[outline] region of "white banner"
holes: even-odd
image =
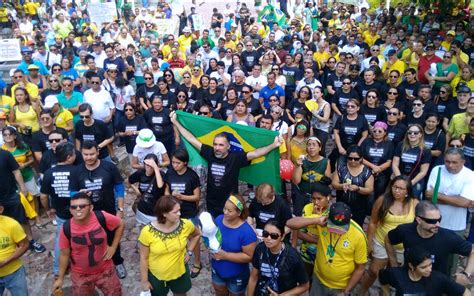
[[[195,31],[199,31],[199,32],[204,29],[204,26],[202,16],[197,14],[193,14],[195,15],[192,15],[194,30]]]
[[[175,17],[170,18],[172,19],[156,19],[152,21],[156,24],[157,31],[160,37],[160,39],[163,35],[167,35],[172,34],[177,38],[179,31],[179,18]]]
[[[0,41],[0,62],[9,61],[21,61],[22,59],[20,44],[20,40],[18,39],[3,39],[1,40]]]
[[[117,17],[117,13],[116,6],[115,2],[108,2],[104,3],[89,3],[87,6],[87,10],[89,14],[90,20],[100,27],[101,23],[109,23],[114,21]]]

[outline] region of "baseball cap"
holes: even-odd
[[[225,63],[222,61],[218,61],[217,64],[217,66],[220,66],[225,67]]]
[[[330,208],[327,223],[327,227],[329,232],[339,234],[343,234],[347,232],[349,228],[352,215],[351,208],[350,210],[349,206],[342,202],[337,202],[332,204]]]
[[[110,64],[108,65],[107,66],[107,71],[111,71],[110,70],[114,71],[118,69],[118,68],[116,64]]]
[[[447,35],[455,36],[455,31],[451,30],[447,32],[446,35],[449,36]]]
[[[434,43],[431,42],[427,44],[425,48],[425,50],[434,49],[435,45],[434,47]]]
[[[456,92],[459,93],[469,93],[470,95],[471,91],[470,87],[465,84],[461,84],[456,88]]]
[[[183,28],[182,32],[185,33],[191,33],[191,31],[190,27],[187,26]]]
[[[396,54],[396,50],[392,49],[387,52],[387,56],[391,56]]]
[[[54,95],[48,95],[45,99],[44,108],[49,109],[53,107],[54,105],[59,103],[57,97]]]
[[[30,70],[39,70],[39,67],[37,65],[33,64],[29,65],[27,69]]]
[[[438,23],[434,23],[431,28],[431,30],[439,30],[440,29],[440,25]]]
[[[342,29],[342,25],[337,25],[336,28],[336,30],[341,30]]]
[[[31,53],[34,51],[29,47],[25,47],[27,46],[21,48],[21,53]]]
[[[150,129],[144,129],[140,130],[138,135],[136,139],[136,145],[142,148],[148,148],[154,145],[156,141],[155,135],[153,133]]]

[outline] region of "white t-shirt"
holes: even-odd
[[[104,121],[106,117],[110,116],[110,110],[115,108],[114,103],[109,92],[102,88],[99,92],[96,92],[91,89],[85,91],[83,97],[84,103],[88,103],[92,106],[93,114],[93,118]]]
[[[259,98],[259,92],[262,88],[268,84],[266,76],[260,75],[258,77],[254,77],[252,74],[251,76],[247,77],[245,81],[245,83],[249,85],[256,90],[253,94],[254,98],[257,99]],[[259,89],[257,91],[256,88],[258,85]]]
[[[470,200],[474,200],[474,172],[464,166],[458,174],[450,174],[444,165],[434,167],[430,174],[427,189],[429,190],[434,189],[438,173],[438,168],[441,167],[441,178],[439,192],[448,195],[458,195]],[[438,205],[442,215],[441,227],[455,231],[465,230],[466,226],[466,222],[467,208],[456,207],[451,205],[439,204]]]
[[[272,128],[273,131],[278,131],[281,137],[282,136],[288,133],[288,124],[285,122],[281,120],[277,122],[275,122],[273,123]]]
[[[161,143],[162,142],[156,141],[154,145],[148,148],[143,148],[136,145],[135,146],[132,154],[133,156],[138,158],[138,163],[141,165],[145,164],[144,163],[144,159],[147,155],[151,153],[157,156],[158,158],[159,164],[163,162],[163,161],[162,155],[166,153],[167,153],[165,146]]]

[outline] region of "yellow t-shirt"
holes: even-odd
[[[170,233],[165,233],[158,230],[153,226],[149,224],[142,229],[138,239],[141,244],[149,248],[148,267],[151,273],[158,279],[164,281],[170,281],[178,278],[183,275],[186,271],[184,260],[186,252],[187,240],[190,234],[195,231],[195,226],[189,219],[181,219],[180,223],[177,229]]]
[[[73,120],[73,116],[71,112],[69,110],[61,108],[62,110],[61,109],[57,115],[56,114],[55,123],[56,127],[66,129],[68,122],[74,121]]]
[[[296,160],[302,155],[306,155],[306,141],[304,141],[301,143],[298,142],[294,140],[294,138],[293,137],[290,141],[291,155],[291,161],[296,164]]]
[[[37,85],[33,83],[27,82],[25,86],[25,88],[29,95],[31,99],[31,101],[36,101],[38,98],[39,94],[39,90]],[[12,87],[11,92],[13,97],[15,92],[15,91],[18,86],[18,84],[16,84]]]
[[[29,106],[29,108],[27,112],[23,112],[19,110],[18,106],[14,106],[15,118],[15,122],[24,124],[26,126],[31,127],[31,131],[34,132],[38,131],[40,128],[38,119],[38,115],[32,106]],[[20,129],[19,131],[20,133],[24,133],[25,132]]]
[[[316,51],[313,55],[313,60],[317,62],[318,62],[320,68],[322,68],[321,63],[322,62],[326,63],[327,61],[330,57],[329,53],[325,51],[324,52]]]
[[[0,261],[6,260],[8,258],[16,251],[16,247],[19,242],[26,238],[26,234],[20,224],[15,220],[11,218],[6,216],[0,215]],[[8,264],[0,268],[0,277],[4,277],[18,270],[22,265],[22,263],[19,258],[14,260]]]
[[[378,34],[373,35],[369,32],[371,31],[365,31],[363,34],[364,41],[369,45],[369,47],[373,45],[380,37]]]
[[[191,34],[189,37],[187,37],[184,35],[180,35],[177,40],[180,45],[180,47],[185,48],[190,48],[193,38]]]
[[[301,256],[303,261],[309,264],[314,264],[314,256],[316,255],[317,249],[316,244],[311,243],[303,241],[301,244],[300,250]],[[313,213],[314,207],[314,203],[310,203],[305,205],[302,213],[302,217],[307,218],[316,218],[321,217],[321,214],[317,214]],[[310,225],[300,230],[300,232],[309,234],[314,236],[318,235],[317,225]]]
[[[402,81],[403,76],[405,69],[405,64],[403,61],[399,60],[398,60],[393,64],[392,64],[388,70],[389,73],[394,70],[395,70],[399,71],[400,75],[399,80],[398,78],[398,83],[399,85]],[[385,62],[382,67],[382,72],[385,72],[386,69],[388,64]],[[389,83],[389,79],[387,79],[387,83]]]
[[[226,41],[224,45],[226,47],[224,48],[232,49],[234,52],[236,49],[236,43],[232,40],[228,40],[230,41]]]
[[[4,113],[8,116],[13,107],[15,103],[15,101],[10,97],[5,95],[1,95],[0,98],[0,111]]]
[[[466,113],[460,113],[454,115],[449,123],[448,131],[451,135],[453,137],[460,137],[464,134],[469,133],[469,128],[467,124],[466,123]]]
[[[466,84],[471,90],[471,96],[474,96],[474,79],[472,79],[467,82],[459,77],[455,77],[451,82],[450,84],[453,90],[453,97],[457,97],[457,93],[456,89],[460,83],[462,84]]]
[[[24,4],[24,7],[26,14],[33,16],[37,14],[37,11],[41,4],[32,2],[28,2]]]
[[[469,56],[465,53],[461,51],[460,55],[460,59],[466,64],[469,64]],[[452,63],[455,64],[460,68],[458,63],[457,56],[453,54]],[[456,77],[460,77],[462,72],[461,69],[459,69],[458,74],[457,72]]]
[[[337,289],[344,289],[347,285],[355,268],[355,264],[365,264],[368,260],[368,245],[366,235],[360,226],[355,221],[351,220],[350,226],[347,232],[341,236],[334,234],[330,234],[327,227],[317,226],[318,236],[317,253],[314,268],[314,273],[323,285],[330,288]],[[331,244],[334,249],[334,256],[331,263],[328,253],[328,248]]]

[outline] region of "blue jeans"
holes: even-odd
[[[413,195],[419,200],[422,200],[424,191],[425,189],[425,181],[426,180],[422,179],[412,187],[413,191]]]
[[[25,268],[22,266],[16,271],[6,276],[0,278],[0,295],[3,295],[5,289],[9,289],[11,296],[28,296],[28,292]]]
[[[56,220],[57,224],[55,240],[54,247],[53,266],[53,274],[58,276],[59,272],[59,257],[60,253],[59,244],[59,239],[60,231],[62,230],[62,226],[67,220],[61,218],[57,216],[56,215]]]

